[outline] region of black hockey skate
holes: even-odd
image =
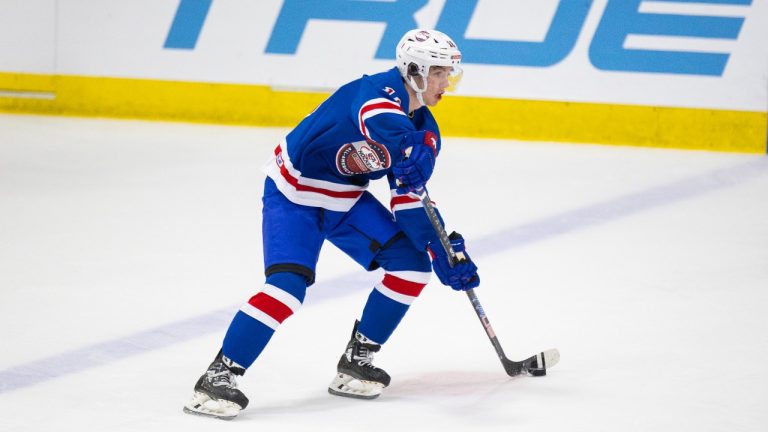
[[[382,369],[375,367],[372,363],[374,353],[379,351],[382,346],[373,342],[357,331],[359,321],[356,321],[352,331],[352,335],[345,352],[341,357],[337,366],[337,374],[329,386],[328,392],[334,395],[365,399],[373,399],[379,396],[384,388],[390,384],[390,376]]]
[[[243,409],[247,407],[249,401],[245,395],[237,389],[236,376],[244,375],[245,369],[235,363],[220,352],[205,372],[198,380],[194,388],[195,393],[192,399],[183,407],[186,413],[211,417],[229,420],[234,418]]]

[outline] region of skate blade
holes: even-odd
[[[333,395],[361,399],[374,399],[380,396],[385,386],[381,383],[377,382],[360,380],[349,375],[341,373],[338,373],[334,378],[328,388],[328,392]]]
[[[188,414],[225,420],[232,420],[238,415],[242,408],[237,404],[229,401],[213,399],[204,393],[196,392],[193,397],[183,408],[183,411]]]

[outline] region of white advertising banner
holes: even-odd
[[[322,1],[300,0],[2,0],[3,14],[0,18],[0,72],[12,72],[268,85],[278,89],[329,90],[365,73],[373,73],[393,66],[395,44],[406,30],[416,27],[436,28],[454,37],[463,53],[464,78],[459,89],[460,95],[518,99],[587,102],[754,111],[765,112],[768,108],[768,3],[763,0],[393,0],[330,0]]]

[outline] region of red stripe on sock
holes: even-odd
[[[393,291],[408,296],[417,297],[425,286],[425,284],[414,282],[399,278],[390,274],[385,274],[382,284]]]
[[[251,298],[248,303],[265,313],[277,321],[281,323],[286,319],[293,314],[292,310],[283,303],[267,294],[260,292]]]

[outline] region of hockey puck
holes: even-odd
[[[536,377],[541,376],[545,376],[546,374],[546,369],[534,369],[536,370],[531,370],[529,371],[531,375]]]

